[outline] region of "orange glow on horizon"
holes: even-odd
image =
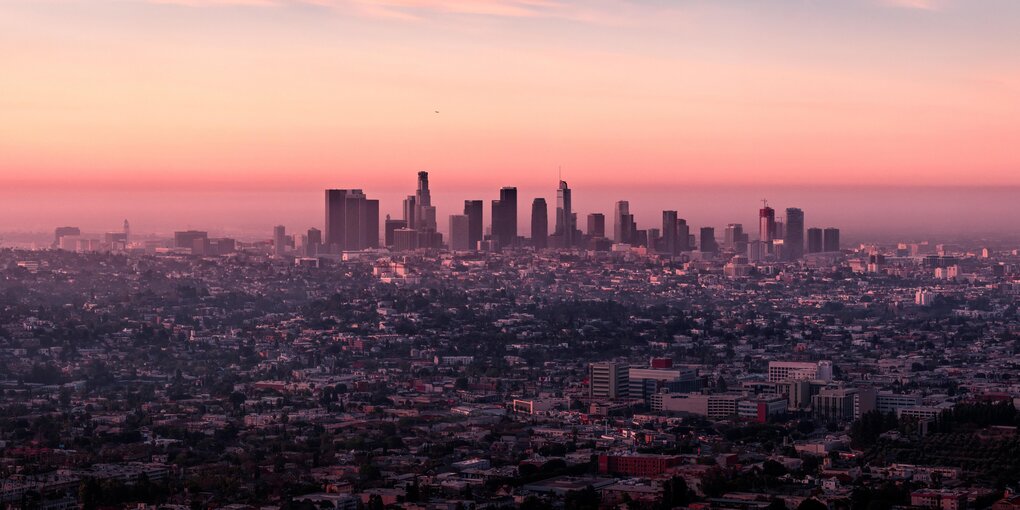
[[[458,186],[545,185],[561,164],[576,186],[646,185],[651,186],[729,185],[1020,186],[1020,66],[1020,44],[1011,21],[1020,21],[1020,8],[1002,3],[1000,19],[975,28],[973,8],[964,2],[834,2],[832,6],[790,6],[775,14],[733,2],[691,2],[675,9],[623,8],[613,2],[584,4],[519,1],[352,2],[353,9],[288,1],[89,2],[12,0],[0,7],[0,45],[7,70],[0,79],[0,183],[7,187],[61,187],[314,189],[326,186],[399,187],[419,168],[441,173]],[[880,20],[869,30],[853,24],[854,16]]]

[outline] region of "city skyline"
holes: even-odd
[[[607,234],[613,236],[613,202],[629,197],[642,228],[655,228],[663,210],[676,210],[693,226],[715,226],[720,233],[730,223],[743,223],[747,232],[758,233],[757,217],[763,195],[778,207],[797,206],[811,211],[812,222],[843,225],[845,235],[854,242],[927,237],[957,237],[961,235],[1014,235],[1020,212],[1011,206],[1012,189],[982,190],[915,189],[908,197],[894,189],[790,189],[738,187],[706,191],[698,188],[636,192],[624,189],[614,191],[601,188],[573,188],[573,206],[580,227],[589,213],[608,214]],[[241,237],[263,237],[269,225],[286,225],[289,229],[322,228],[321,191],[301,192],[124,192],[106,191],[93,194],[71,193],[57,190],[43,195],[8,192],[2,200],[9,210],[0,220],[0,232],[23,234],[51,232],[54,225],[75,224],[92,233],[114,230],[124,218],[130,218],[138,234],[168,234],[183,228],[203,229]],[[487,229],[491,221],[488,201],[498,198],[498,184],[486,189],[463,191],[448,188],[442,172],[432,174],[439,187],[432,187],[439,231],[445,233],[448,215],[462,212],[465,198],[485,202],[484,223]],[[555,205],[555,180],[544,188],[520,188],[518,220],[522,234],[530,235],[530,202],[538,196]],[[364,191],[380,202],[379,218],[402,218],[402,203],[413,183],[405,176],[405,188],[389,192]],[[554,233],[554,212],[550,206],[550,233]]]

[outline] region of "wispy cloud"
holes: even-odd
[[[536,18],[543,17],[554,18],[585,19],[592,18],[592,14],[573,2],[550,0],[142,0],[149,3],[198,7],[247,6],[270,7],[303,6],[313,6],[346,11],[368,16],[407,19],[414,19],[437,14],[456,14],[524,18]]]
[[[889,6],[899,8],[922,10],[938,10],[942,7],[944,2],[937,0],[882,0],[882,3]]]

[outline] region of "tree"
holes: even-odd
[[[662,505],[663,509],[669,509],[680,506],[687,506],[690,500],[690,492],[685,480],[682,477],[674,476],[663,483],[663,494]]]
[[[246,399],[245,394],[238,392],[232,392],[229,397],[229,402],[233,405],[235,409],[239,409],[244,403]]]
[[[362,464],[359,468],[359,475],[363,480],[367,481],[371,481],[378,480],[381,476],[381,472],[377,466],[367,462]]]
[[[420,485],[416,476],[411,483],[407,487],[405,496],[405,500],[409,502],[418,502],[421,496]]]
[[[383,510],[384,506],[383,501],[381,496],[377,494],[372,494],[369,498],[367,508],[367,510]]]
[[[568,492],[564,500],[564,508],[567,510],[597,510],[601,501],[601,495],[590,485],[579,491]]]
[[[765,510],[788,510],[788,509],[784,500],[777,498],[773,498],[768,505]]]
[[[763,472],[766,476],[775,477],[779,477],[787,474],[787,470],[784,465],[772,459],[767,459],[763,464]]]
[[[828,510],[828,506],[813,497],[806,499],[798,505],[797,510]]]

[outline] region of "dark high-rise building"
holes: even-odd
[[[766,205],[759,212],[759,239],[764,242],[770,242],[774,240],[776,231],[775,214],[774,210]]]
[[[661,251],[666,254],[672,256],[679,253],[677,235],[678,219],[678,215],[677,211],[671,210],[662,211],[662,227],[661,234],[662,238],[661,247]]]
[[[614,213],[614,241],[617,243],[623,243],[629,241],[629,235],[628,228],[630,226],[625,224],[629,222],[629,202],[625,201],[618,201],[615,206]]]
[[[615,208],[614,223],[614,239],[616,243],[634,244],[636,241],[636,223],[633,216],[629,211],[629,201],[618,201]]]
[[[379,235],[379,200],[369,200],[360,189],[326,189],[326,213],[325,244],[330,252],[351,251],[378,247]]]
[[[403,202],[403,219],[408,229],[416,229],[418,215],[417,200],[416,195],[408,195]]]
[[[316,228],[309,228],[307,232],[307,237],[305,249],[306,255],[312,257],[317,255],[322,245],[322,231]]]
[[[727,248],[739,254],[745,254],[748,242],[748,234],[744,232],[742,224],[735,223],[727,225],[724,236],[724,243]]]
[[[464,215],[468,216],[469,243],[472,250],[477,249],[479,241],[483,239],[484,228],[483,217],[483,209],[484,205],[482,200],[465,200],[464,207]]]
[[[535,198],[532,205],[531,230],[532,244],[537,249],[542,249],[548,247],[548,217],[547,204],[545,198]],[[557,213],[560,214],[559,207]]]
[[[469,242],[469,217],[466,215],[451,215],[449,218],[449,248],[453,251],[463,251],[471,249]]]
[[[61,238],[67,236],[80,236],[81,232],[79,227],[74,227],[66,226],[64,227],[56,227],[54,235],[54,247],[59,247]]]
[[[415,203],[416,211],[414,224],[409,224],[409,228],[414,228],[421,231],[433,231],[437,230],[436,208],[431,204],[431,197],[428,179],[428,172],[422,171],[418,172],[417,189],[415,197]]]
[[[803,257],[804,251],[804,237],[805,233],[804,224],[804,214],[802,210],[798,208],[786,208],[786,217],[784,239],[784,246],[788,260],[798,260]]]
[[[200,242],[208,239],[208,233],[204,231],[188,230],[190,231],[179,231],[174,233],[174,248],[181,248],[194,249],[196,241]]]
[[[277,256],[281,256],[285,254],[287,242],[286,229],[284,225],[279,225],[274,227],[273,232],[273,254]]]
[[[587,217],[587,235],[594,238],[605,238],[605,215],[601,213],[590,213]]]
[[[715,232],[713,227],[702,227],[700,230],[700,251],[705,252],[718,252],[718,246],[715,237]]]
[[[418,249],[419,245],[419,232],[414,229],[403,228],[394,230],[394,242],[393,249],[396,251],[409,251]]]
[[[823,230],[823,250],[826,252],[836,252],[840,251],[840,230],[837,228],[830,227]]]
[[[385,246],[392,248],[395,242],[394,235],[395,230],[406,229],[407,225],[406,221],[401,219],[394,220],[387,215],[384,224],[384,238]]]
[[[500,199],[492,202],[492,234],[496,243],[499,248],[513,246],[517,240],[517,191],[516,187],[505,187],[500,189]]]
[[[574,246],[574,234],[576,229],[572,207],[571,191],[566,182],[561,180],[557,192],[557,200],[556,217],[555,234],[561,237],[561,246],[568,248]]]
[[[818,253],[822,252],[824,248],[823,241],[823,231],[819,228],[809,228],[807,231],[807,253]]]
[[[693,236],[690,232],[690,228],[685,219],[679,218],[677,221],[676,233],[677,241],[677,247],[678,253],[681,252],[693,250]]]

